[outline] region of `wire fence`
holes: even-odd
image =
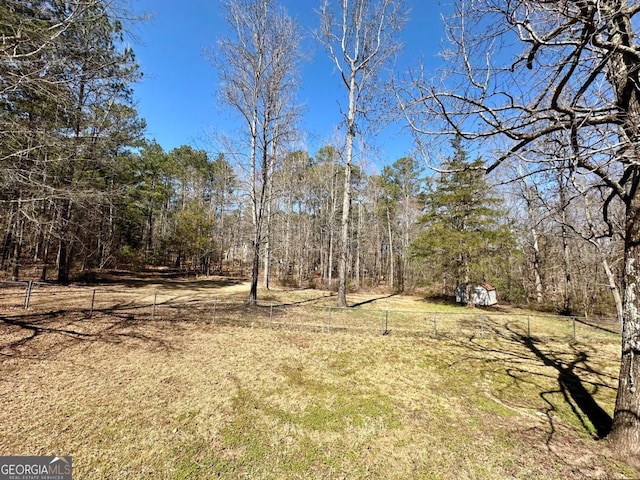
[[[52,316],[74,315],[83,319],[113,316],[131,320],[172,321],[197,321],[217,325],[230,325],[326,332],[348,332],[370,335],[427,336],[435,338],[471,337],[486,338],[508,334],[528,338],[558,338],[574,341],[619,335],[620,325],[617,319],[573,317],[535,314],[511,314],[497,313],[489,309],[472,308],[459,312],[440,312],[424,310],[401,310],[354,307],[341,308],[326,304],[334,299],[322,299],[314,302],[289,304],[263,302],[251,307],[240,297],[213,296],[207,293],[176,293],[175,289],[146,290],[135,288],[127,290],[107,287],[65,286],[30,281],[26,282],[0,282],[0,313],[13,316],[47,315]]]

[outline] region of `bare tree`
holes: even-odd
[[[620,260],[619,235],[622,230],[619,225],[619,215],[609,214],[609,221],[615,221],[618,235],[612,236],[608,234],[609,226],[595,218],[592,212],[598,205],[602,205],[604,199],[595,192],[589,192],[587,188],[577,183],[574,178],[573,186],[581,198],[585,224],[583,228],[575,228],[576,232],[587,242],[594,247],[599,261],[607,278],[607,286],[611,293],[616,309],[617,320],[622,321],[624,314],[624,310],[621,293],[613,266]]]
[[[390,245],[390,251],[389,286],[399,291],[404,290],[406,278],[410,270],[410,256],[409,248],[417,233],[421,208],[418,198],[420,193],[421,183],[421,166],[412,157],[403,157],[393,163],[384,167],[380,179],[380,186],[384,195],[385,214]],[[397,244],[397,262],[393,257],[393,243],[395,236]]]
[[[398,96],[417,135],[458,134],[470,139],[483,140],[483,145],[488,152],[491,139],[495,139],[494,162],[487,168],[489,172],[516,156],[539,167],[563,170],[566,178],[578,176],[588,179],[587,183],[607,191],[602,211],[605,219],[613,202],[621,202],[625,208],[624,240],[622,353],[617,400],[609,437],[618,451],[637,459],[640,452],[640,288],[638,281],[640,257],[640,145],[640,49],[634,29],[640,10],[640,3],[629,0],[575,0],[506,2],[497,0],[458,0],[447,28],[452,49],[445,53],[448,66],[441,83],[427,81],[419,74],[411,77],[405,89],[399,89]],[[566,158],[548,158],[540,148],[545,140],[566,142]]]
[[[541,208],[540,193],[535,182],[530,181],[529,177],[520,170],[518,170],[513,174],[522,180],[516,184],[516,196],[521,197],[524,203],[524,217],[522,221],[523,228],[526,230],[524,251],[531,266],[536,303],[541,304],[545,300],[543,278],[542,256],[540,244],[540,229],[546,216],[546,212]]]
[[[339,271],[338,306],[346,306],[346,285],[349,250],[349,227],[351,199],[351,174],[355,137],[362,126],[357,123],[362,120],[371,104],[367,105],[380,79],[382,68],[395,54],[401,45],[397,40],[397,34],[404,24],[406,13],[403,0],[324,0],[321,9],[321,27],[317,37],[327,49],[330,57],[341,76],[348,95],[347,109],[344,115],[346,134],[344,191],[343,199],[341,229],[341,251],[339,261]]]
[[[320,233],[319,246],[321,279],[331,289],[333,285],[334,257],[336,238],[338,207],[341,180],[340,168],[338,164],[340,154],[333,146],[324,146],[316,153],[316,160],[310,173],[314,182],[311,194],[317,206],[315,215],[319,220],[316,228]]]
[[[524,250],[529,262],[529,270],[537,303],[545,301],[554,303],[561,302],[558,308],[568,314],[577,313],[576,309],[581,301],[585,314],[596,311],[603,313],[611,304],[603,302],[594,303],[595,298],[607,298],[599,295],[604,287],[615,305],[618,319],[622,319],[622,303],[620,290],[618,285],[620,276],[616,270],[621,261],[620,234],[609,235],[610,226],[601,219],[599,213],[605,200],[602,189],[590,183],[583,183],[587,178],[576,176],[566,177],[567,169],[535,171],[526,171],[527,165],[520,161],[510,173],[515,179],[513,192],[523,205],[521,223],[523,231],[527,232]],[[610,205],[608,220],[615,225],[613,232],[621,232],[620,205]],[[553,156],[553,147],[549,146],[548,155]],[[560,299],[552,298],[555,291]],[[580,276],[588,271],[586,279]],[[557,256],[557,265],[553,260]]]
[[[299,26],[272,0],[229,0],[224,2],[227,22],[233,31],[233,38],[222,38],[214,54],[214,61],[219,71],[221,101],[239,114],[245,125],[245,137],[248,141],[248,193],[251,208],[253,229],[250,304],[256,304],[261,249],[264,241],[269,212],[271,185],[277,155],[284,138],[292,133],[295,113],[292,96],[296,89],[295,75],[297,65],[301,59],[300,48],[301,37]]]

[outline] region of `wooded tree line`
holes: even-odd
[[[0,143],[3,234],[2,263],[17,278],[20,264],[28,258],[42,265],[42,275],[47,276],[47,266],[55,264],[57,280],[68,282],[73,261],[78,259],[84,267],[103,266],[109,255],[118,220],[113,204],[125,182],[121,166],[130,149],[142,138],[144,124],[131,106],[131,84],[139,75],[131,49],[122,45],[122,24],[112,15],[104,2],[91,0],[73,2],[11,1],[0,4],[1,39],[0,62]]]
[[[278,125],[292,118],[286,107],[262,101],[263,115],[271,115],[267,121],[255,120],[255,137],[248,137],[263,165],[246,165],[234,159],[185,146],[166,152],[156,143],[144,138],[144,123],[131,104],[132,84],[140,76],[132,50],[124,46],[122,27],[112,6],[97,0],[69,2],[7,2],[3,4],[2,85],[2,268],[14,280],[26,275],[63,282],[94,269],[166,266],[208,273],[251,272],[257,257],[264,288],[273,280],[295,286],[337,287],[344,238],[345,172],[350,176],[346,269],[349,289],[383,286],[393,292],[428,286],[434,294],[449,295],[460,282],[487,282],[496,285],[503,300],[537,304],[571,313],[613,313],[620,280],[621,249],[616,237],[604,237],[608,226],[598,221],[605,198],[585,194],[586,187],[561,174],[518,172],[520,181],[492,189],[482,173],[483,159],[469,159],[461,137],[455,138],[441,173],[435,174],[413,158],[398,159],[377,173],[366,171],[364,153],[346,162],[344,146],[327,146],[314,153],[289,150],[294,133]],[[227,85],[227,101],[238,97],[237,86]],[[240,23],[240,11],[230,10],[231,20]],[[282,80],[287,72],[262,72]],[[286,25],[293,37],[294,27],[280,18],[279,25]],[[270,85],[277,93],[279,85],[272,77]],[[283,117],[267,112],[278,108]]]

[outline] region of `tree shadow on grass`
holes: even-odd
[[[263,308],[278,307],[295,306],[313,304],[327,299],[338,295],[334,293],[327,293],[329,294],[324,294],[314,297],[302,300],[292,301],[287,301],[275,303],[269,303],[269,299],[258,299],[258,303],[254,307]]]
[[[193,273],[177,270],[157,271],[159,270],[149,270],[147,271],[134,272],[128,271],[112,271],[86,276],[81,283],[87,286],[93,286],[120,285],[124,287],[141,288],[148,288],[174,290],[208,290],[239,285],[246,283],[246,279],[241,278],[219,277],[202,277],[196,278]]]
[[[8,316],[0,315],[0,359],[21,357],[34,359],[47,357],[48,358],[78,344],[94,342],[117,344],[132,342],[143,345],[147,348],[167,350],[174,349],[173,343],[169,342],[166,333],[153,332],[143,326],[145,322],[136,320],[129,309],[119,311],[113,308],[101,312],[95,311],[101,318],[87,319],[85,312],[66,310],[60,310],[41,313]]]
[[[379,300],[381,300],[389,298],[396,296],[396,295],[397,294],[393,293],[387,295],[376,297],[360,302],[350,305],[351,308],[354,308],[373,303]]]
[[[596,401],[585,385],[585,383],[577,373],[577,369],[585,369],[596,374],[589,366],[589,353],[572,347],[574,351],[574,358],[569,362],[556,358],[551,354],[542,351],[531,338],[521,337],[520,341],[528,349],[546,366],[554,368],[557,372],[558,391],[541,392],[540,396],[549,404],[551,410],[554,410],[553,404],[546,399],[547,395],[559,392],[570,407],[573,413],[588,433],[590,430],[587,420],[593,425],[597,438],[602,439],[608,435],[612,426],[612,418]]]
[[[491,322],[487,327],[499,342],[486,342],[476,337],[471,338],[469,343],[463,343],[465,348],[478,352],[478,356],[467,356],[466,360],[488,363],[492,362],[504,364],[504,372],[512,379],[514,388],[526,383],[539,390],[538,396],[548,405],[545,411],[550,427],[548,442],[552,438],[555,432],[554,416],[559,413],[559,405],[553,401],[553,396],[559,394],[574,416],[586,432],[598,439],[604,439],[612,429],[612,418],[593,397],[600,388],[614,389],[610,384],[615,383],[616,379],[595,369],[586,345],[571,342],[569,350],[555,351],[543,342],[514,330],[510,327]],[[551,368],[552,372],[540,372],[535,369],[536,364]],[[549,379],[557,382],[557,388],[548,388]]]
[[[220,322],[222,316],[241,318],[249,312],[245,303],[236,301],[204,302],[199,298],[189,295],[174,297],[161,301],[135,298],[126,300],[118,299],[107,307],[85,308],[81,307],[61,308],[39,312],[27,311],[18,314],[0,315],[0,359],[23,357],[33,359],[49,357],[79,343],[101,342],[113,344],[128,343],[134,348],[174,350],[182,332],[190,325]],[[251,317],[269,318],[271,311],[262,308],[259,315],[251,310]]]

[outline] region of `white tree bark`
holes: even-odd
[[[297,112],[292,100],[297,84],[295,77],[297,66],[301,58],[299,50],[301,38],[299,27],[281,10],[277,8],[274,0],[228,0],[225,4],[228,24],[233,28],[233,37],[220,40],[218,47],[213,53],[213,59],[220,73],[220,99],[244,120],[248,142],[248,165],[247,192],[250,202],[253,228],[252,237],[251,284],[248,302],[253,305],[257,302],[260,255],[269,227],[265,228],[265,223],[270,221],[269,206],[273,200],[271,183],[280,146],[292,131]],[[269,271],[265,271],[265,284],[268,284]]]
[[[340,74],[347,92],[347,110],[344,116],[346,135],[346,141],[344,159],[344,188],[342,205],[341,238],[338,272],[339,278],[337,305],[343,307],[347,305],[346,293],[349,270],[348,260],[350,256],[349,243],[351,196],[352,189],[351,178],[354,155],[354,144],[360,120],[364,120],[363,112],[372,107],[371,103],[367,104],[366,93],[372,93],[381,74],[381,68],[395,53],[400,46],[395,36],[404,23],[406,14],[403,0],[325,0],[321,8],[321,27],[318,37],[327,49],[330,58]]]

